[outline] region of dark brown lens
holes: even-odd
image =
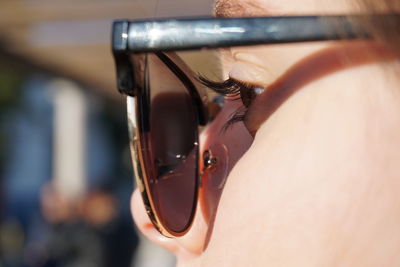
[[[149,55],[147,63],[147,98],[142,100],[147,103],[143,111],[149,116],[143,116],[142,126],[142,134],[143,154],[150,197],[153,202],[153,207],[163,225],[168,231],[177,233],[185,231],[190,224],[193,216],[197,195],[197,160],[198,156],[197,137],[197,113],[190,93],[178,77],[155,55]]]

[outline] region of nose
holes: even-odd
[[[205,236],[204,232],[207,227],[201,214],[196,215],[195,221],[187,234],[181,237],[173,238],[169,238],[159,233],[150,220],[144,206],[139,190],[137,188],[132,195],[131,202],[131,211],[136,225],[140,232],[150,241],[159,246],[172,252],[177,258],[179,262],[193,259],[200,255],[203,250]]]
[[[211,233],[210,228],[217,209],[218,204],[227,175],[237,161],[243,154],[251,144],[252,138],[242,123],[238,123],[228,128],[224,133],[223,128],[226,122],[234,111],[241,105],[237,102],[227,101],[224,107],[215,119],[200,135],[200,170],[202,170],[200,185],[198,205],[195,218],[191,228],[184,236],[175,238],[168,238],[160,234],[155,228],[148,217],[141,198],[140,193],[137,189],[132,196],[131,207],[134,220],[140,231],[152,242],[173,252],[177,256],[178,261],[182,261],[194,258],[201,254],[208,239]]]

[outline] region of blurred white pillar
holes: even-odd
[[[86,113],[87,105],[84,93],[75,83],[62,79],[58,79],[51,83],[51,87],[54,91],[54,170],[54,184],[58,192],[71,201],[77,201],[82,198],[86,190],[86,164],[85,157],[86,153],[85,149],[86,129]]]

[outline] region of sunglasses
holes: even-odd
[[[213,151],[207,150],[200,157],[199,146],[199,130],[210,122],[217,114],[212,107],[213,102],[209,101],[206,90],[183,60],[178,57],[175,51],[240,46],[333,40],[368,39],[370,34],[356,25],[368,17],[362,15],[349,16],[306,16],[284,17],[230,18],[191,18],[124,21],[115,21],[113,25],[112,42],[113,53],[116,65],[118,89],[120,93],[127,95],[128,122],[134,171],[138,187],[141,192],[144,204],[150,219],[159,232],[168,237],[176,237],[184,235],[190,228],[195,214],[202,174],[213,166],[224,162],[213,155]],[[388,16],[374,15],[367,18],[380,19]]]

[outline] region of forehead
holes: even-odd
[[[356,13],[362,11],[360,5],[357,5],[357,0],[323,0],[325,1],[317,0],[216,0],[214,7],[214,13],[216,17],[244,17],[267,16],[298,15],[333,15],[351,13]]]
[[[214,7],[214,13],[216,17],[236,17],[259,16],[264,16],[268,14],[267,10],[264,5],[262,5],[259,1],[255,0],[251,1],[252,0],[216,0]]]

